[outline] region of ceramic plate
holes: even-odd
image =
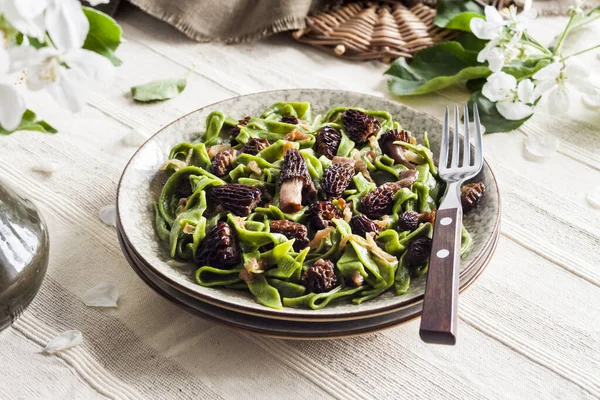
[[[429,136],[434,154],[438,154],[441,123],[433,117],[390,100],[362,94],[343,91],[315,89],[299,89],[258,93],[229,99],[200,109],[182,117],[161,130],[140,147],[126,166],[119,184],[117,200],[118,217],[122,232],[133,252],[149,266],[153,273],[181,292],[210,304],[240,312],[288,320],[310,320],[357,319],[393,311],[413,304],[422,298],[425,285],[425,277],[414,279],[408,291],[404,295],[397,296],[390,292],[359,306],[342,302],[317,310],[286,308],[279,310],[270,309],[257,303],[250,294],[228,289],[202,287],[195,283],[193,276],[197,266],[171,260],[167,246],[159,242],[154,229],[154,203],[158,198],[164,177],[159,168],[167,160],[170,149],[177,143],[196,140],[205,131],[205,118],[213,111],[218,110],[236,117],[259,114],[275,102],[288,101],[307,101],[311,103],[314,114],[323,113],[334,107],[348,106],[387,111],[421,142],[425,131],[429,132]],[[476,210],[465,217],[464,223],[473,237],[473,247],[462,261],[461,273],[467,273],[484,255],[484,251],[493,241],[494,233],[498,230],[500,202],[497,184],[489,165],[485,162],[482,171],[473,181],[483,181],[487,188],[483,201]]]
[[[381,316],[371,317],[347,321],[307,322],[277,320],[249,315],[214,306],[185,294],[181,292],[164,282],[133,254],[119,232],[119,239],[124,255],[134,270],[146,284],[162,296],[187,311],[200,317],[231,328],[261,335],[279,338],[317,340],[362,335],[393,327],[411,320],[420,316],[422,308],[422,302],[417,303],[398,311],[391,312]],[[464,291],[468,287],[480,276],[490,259],[498,242],[499,232],[496,232],[490,248],[485,250],[486,255],[472,271],[460,279],[460,292]]]

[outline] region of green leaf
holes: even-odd
[[[412,62],[408,64],[406,58],[398,58],[384,74],[390,75],[388,82],[388,89],[395,95],[412,95],[428,93],[442,89],[458,83],[462,83],[472,79],[484,78],[491,74],[489,68],[477,62],[477,51],[466,50],[459,41],[450,41],[426,48],[415,53]],[[478,42],[463,39],[472,47]]]
[[[10,131],[6,130],[0,126],[0,135],[7,135],[17,131],[21,131],[25,130],[32,131],[36,131],[44,133],[56,133],[58,132],[55,128],[45,121],[41,120],[36,120],[37,118],[36,114],[32,111],[28,109],[24,113],[21,121],[18,127],[14,130]]]
[[[83,48],[97,53],[107,58],[116,66],[120,66],[122,62],[115,54],[116,50],[122,42],[122,29],[114,19],[107,15],[97,10],[87,7],[82,7],[90,25],[89,31],[84,43]]]
[[[507,73],[514,76],[518,80],[529,78],[535,74],[538,71],[549,64],[552,60],[550,58],[536,61],[522,62],[514,62],[507,66],[503,67],[503,72]]]
[[[165,100],[173,98],[179,95],[185,88],[187,84],[187,78],[172,78],[170,79],[154,81],[142,85],[131,87],[131,93],[135,101],[145,102]]]
[[[470,23],[473,18],[481,18],[481,14],[473,12],[464,12],[457,15],[448,21],[445,26],[446,29],[451,29],[463,31],[467,32],[471,32]]]
[[[481,122],[485,127],[486,133],[508,132],[518,128],[532,116],[519,120],[507,120],[496,110],[496,103],[492,102],[488,99],[479,91],[472,94],[468,104],[470,109],[473,109],[473,105],[476,103],[478,107]]]
[[[467,12],[480,15],[483,15],[483,8],[472,0],[438,0],[437,7],[436,16],[434,19],[434,25],[441,27],[446,27],[455,18],[461,14]],[[459,22],[455,22],[456,25]]]

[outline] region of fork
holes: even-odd
[[[473,153],[471,158],[471,140],[469,130],[469,110],[466,104],[464,108],[464,133],[462,151],[462,162],[459,167],[460,155],[459,126],[459,108],[455,105],[454,116],[454,128],[452,144],[450,146],[449,111],[446,106],[440,149],[439,177],[447,183],[446,192],[436,214],[432,246],[426,284],[420,329],[420,337],[424,342],[451,345],[456,343],[458,289],[459,285],[460,255],[462,220],[463,214],[460,193],[462,183],[478,174],[483,164],[482,135],[477,105],[473,107],[475,131]],[[449,167],[448,162],[450,149],[451,155]]]

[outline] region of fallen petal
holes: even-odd
[[[560,142],[558,138],[554,136],[548,135],[538,135],[530,134],[525,141],[525,147],[528,152],[532,155],[538,157],[547,157],[554,153],[559,147]]]
[[[587,194],[587,200],[588,202],[593,208],[600,209],[600,186],[595,189]]]
[[[469,121],[469,133],[470,131],[472,135],[473,134],[476,132],[476,125],[474,121]],[[485,134],[486,130],[485,126],[482,124],[480,124],[481,132],[483,134]]]
[[[117,301],[119,297],[119,292],[118,288],[114,285],[106,282],[101,282],[94,287],[90,289],[83,295],[82,299],[85,305],[91,307],[117,307]]]
[[[59,170],[58,164],[52,161],[48,160],[41,160],[38,164],[33,167],[33,170],[39,172],[51,174]]]
[[[81,332],[77,330],[68,330],[58,335],[49,342],[43,350],[46,353],[52,354],[81,344],[83,341],[83,337]]]
[[[140,146],[147,140],[147,136],[138,128],[133,128],[130,132],[121,139],[122,144],[127,146],[136,147]]]
[[[99,216],[102,221],[103,222],[107,225],[111,226],[116,227],[116,207],[113,203],[112,205],[107,205],[101,208],[99,212]]]
[[[586,95],[582,97],[582,100],[585,106],[591,109],[599,109],[600,107],[600,91],[599,87],[594,89],[594,94],[590,95]]]

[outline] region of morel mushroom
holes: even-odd
[[[341,162],[339,163],[334,163],[327,167],[323,173],[322,186],[327,195],[331,198],[336,198],[341,196],[351,182],[354,172],[354,164]]]
[[[421,266],[426,264],[431,252],[432,240],[427,237],[418,237],[409,242],[407,249],[407,253],[406,258],[407,262],[410,267],[416,267]]]
[[[319,130],[316,136],[315,145],[315,150],[318,157],[323,155],[330,159],[332,159],[336,156],[342,137],[340,132],[333,128],[329,126],[325,126]]]
[[[342,215],[339,209],[330,201],[317,201],[310,206],[307,212],[308,217],[308,221],[312,228],[316,230],[324,229],[329,226],[333,225],[332,219],[337,218],[342,218]]]
[[[241,255],[237,244],[237,240],[235,233],[227,223],[223,222],[218,222],[216,226],[210,231],[200,244],[196,257],[196,260],[199,265],[209,265],[216,268],[228,269],[241,262]]]
[[[477,208],[480,202],[484,195],[486,189],[484,183],[478,182],[480,183],[474,183],[463,185],[461,189],[461,201],[464,212],[469,212],[474,209]]]
[[[232,139],[234,139],[239,135],[240,131],[239,125],[240,126],[246,126],[249,122],[251,118],[250,116],[246,116],[245,118],[238,121],[238,125],[234,127],[231,128],[230,132]]]
[[[291,124],[296,125],[299,123],[299,119],[297,117],[293,116],[282,116],[281,121],[283,123]]]
[[[365,237],[367,233],[372,232],[379,233],[381,227],[375,223],[375,222],[364,215],[354,215],[350,221],[350,225],[352,232],[360,236]]]
[[[265,149],[270,146],[270,142],[266,139],[258,138],[252,138],[242,147],[241,152],[244,153],[254,155],[258,154],[261,151]]]
[[[415,169],[415,165],[407,160],[404,154],[404,149],[401,145],[393,144],[397,141],[410,142],[410,136],[408,132],[404,130],[399,131],[397,130],[390,130],[381,135],[379,141],[379,145],[383,153],[393,159],[395,163],[403,165],[410,169]]]
[[[352,109],[347,109],[342,113],[341,118],[344,129],[349,137],[357,144],[363,144],[367,142],[370,136],[376,135],[381,128],[380,122],[372,116],[358,110]]]
[[[369,193],[360,200],[360,211],[367,215],[370,219],[376,219],[388,214],[392,211],[392,204],[395,193],[404,188],[408,188],[415,182],[418,176],[418,172],[415,170],[409,170],[401,172],[399,181],[386,183]]]
[[[302,274],[302,282],[311,293],[321,293],[326,292],[334,288],[337,282],[337,275],[336,277],[333,263],[329,260],[319,259]]]
[[[223,208],[239,216],[248,216],[260,202],[262,193],[260,189],[242,184],[227,184],[213,187],[211,194]]]
[[[291,148],[285,154],[281,170],[279,200],[280,209],[284,212],[289,213],[297,212],[301,209],[304,198],[316,191],[309,174],[305,160],[297,149]]]
[[[274,221],[270,221],[270,231],[274,233],[279,233],[284,235],[288,239],[295,239],[293,247],[295,251],[300,251],[304,248],[308,246],[309,241],[307,228],[304,225],[287,220],[276,220]]]
[[[233,162],[236,157],[236,151],[232,148],[228,149],[220,152],[215,155],[212,160],[211,167],[212,172],[217,176],[222,177],[226,175],[231,171]]]

